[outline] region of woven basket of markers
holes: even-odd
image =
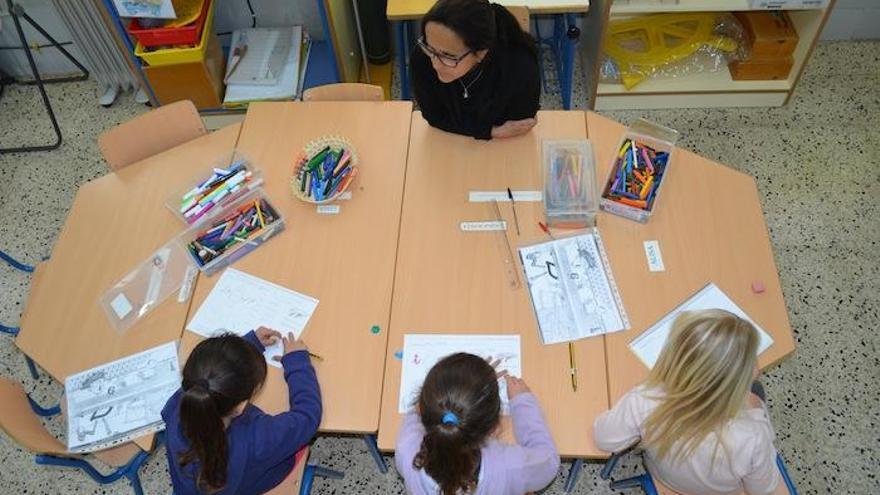
[[[348,140],[338,136],[324,136],[313,141],[306,145],[302,153],[296,160],[291,184],[293,195],[299,199],[308,203],[319,204],[331,202],[335,200],[349,188],[358,172],[358,157],[354,148]]]

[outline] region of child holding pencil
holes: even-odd
[[[481,357],[464,353],[457,353],[442,359],[429,371],[418,398],[417,412],[406,415],[397,443],[395,459],[397,469],[404,479],[408,493],[415,495],[457,495],[461,494],[490,495],[519,495],[545,487],[556,477],[560,459],[536,398],[521,379],[505,375],[513,429],[518,444],[511,445],[503,443],[493,436],[499,427],[501,406],[496,370]]]
[[[773,444],[775,434],[762,400],[749,390],[757,374],[758,332],[750,323],[731,313],[721,310],[704,310],[683,313],[676,319],[658,360],[645,382],[628,393],[609,411],[597,418],[594,425],[594,437],[598,447],[609,452],[618,452],[640,442],[645,451],[644,462],[653,477],[674,490],[684,494],[717,495],[739,494],[762,495],[773,493],[781,479],[775,463],[777,452]]]
[[[322,412],[321,396],[315,372],[310,362],[306,345],[291,334],[284,339],[279,332],[262,327],[242,337],[231,334],[206,339],[196,346],[184,366],[182,388],[169,399],[162,412],[166,425],[168,465],[175,494],[251,494],[264,493],[277,485],[287,477],[295,465],[295,454],[313,438],[320,423]],[[250,402],[263,385],[267,370],[263,354],[265,347],[276,342],[283,339],[284,355],[279,358],[289,390],[290,410],[274,416],[266,414]]]

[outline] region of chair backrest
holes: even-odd
[[[207,133],[203,123],[193,103],[187,99],[159,107],[102,133],[98,139],[99,147],[111,170],[116,171],[126,166],[201,136]]]
[[[264,495],[296,495],[301,493],[301,487],[305,469],[309,456],[309,447],[305,446],[296,453],[296,464],[291,472],[281,483],[271,490]]]
[[[0,378],[0,428],[24,448],[34,453],[41,454],[50,454],[67,456],[65,446],[57,439],[48,432],[31,408],[26,394],[20,384],[7,378]]]
[[[303,101],[380,101],[384,100],[384,91],[380,86],[358,83],[340,83],[336,84],[331,84],[310,88],[303,93]]]
[[[522,29],[526,32],[530,32],[530,17],[528,8],[524,6],[506,6],[507,10],[514,16],[520,25]]]

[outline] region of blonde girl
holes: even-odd
[[[683,313],[677,317],[658,360],[645,382],[624,395],[614,407],[597,418],[594,425],[597,447],[610,452],[620,451],[641,441],[646,467],[655,479],[680,493],[696,495],[725,495],[745,492],[752,495],[772,494],[780,479],[775,463],[777,453],[773,443],[775,434],[762,400],[749,391],[757,374],[757,352],[759,336],[755,328],[742,318],[723,310],[703,310]]]

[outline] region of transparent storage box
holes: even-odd
[[[219,156],[205,164],[169,196],[165,200],[166,207],[187,225],[200,225],[204,219],[209,218],[212,210],[221,209],[263,184],[264,180],[263,172],[246,157],[237,151]]]
[[[598,188],[593,151],[589,140],[549,140],[543,142],[544,202],[546,221],[549,226],[561,228],[584,228],[594,226],[599,207],[598,202]]]
[[[182,233],[179,237],[181,243],[185,248],[190,259],[203,273],[210,276],[247,254],[284,229],[284,221],[261,188],[256,188],[219,209],[209,213],[208,217],[195,226]]]
[[[172,295],[177,293],[177,303],[183,303],[188,300],[198,270],[194,265],[186,248],[177,238],[160,248],[124,277],[101,297],[99,302],[112,326],[119,332],[123,333],[136,323],[140,321]]]
[[[660,192],[666,179],[679,133],[675,130],[640,118],[627,129],[616,148],[608,177],[604,184],[600,201],[600,208],[604,211],[643,223],[647,222],[656,210]]]

